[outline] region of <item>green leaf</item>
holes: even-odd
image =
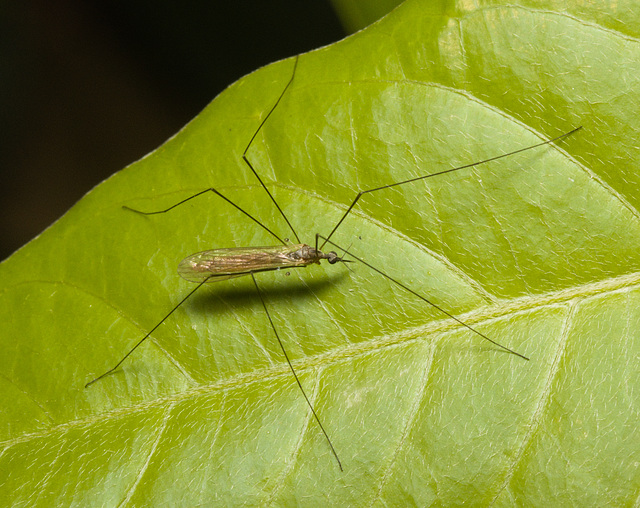
[[[328,233],[358,191],[435,172],[541,142],[581,125],[585,128],[556,146],[539,148],[483,166],[366,195],[334,237],[336,242],[414,289],[495,340],[532,358],[529,362],[505,353],[358,263],[259,274],[259,282],[277,329],[344,465],[341,473],[288,369],[250,279],[234,279],[205,287],[165,322],[116,372],[86,389],[83,384],[111,367],[194,287],[176,275],[177,262],[193,252],[221,247],[273,245],[274,239],[211,193],[165,214],[145,217],[122,209],[122,205],[156,211],[213,185],[282,235],[293,237],[240,155],[292,75],[293,59],[277,63],[238,81],[162,147],[97,187],[54,225],[0,266],[1,377],[2,389],[0,484],[6,506],[99,505],[300,505],[311,506],[408,505],[634,505],[640,492],[638,467],[640,255],[638,114],[638,9],[609,11],[604,7],[511,5],[483,2],[479,8],[409,1],[372,27],[330,47],[301,56],[292,85],[252,145],[248,156],[305,242],[313,243],[315,232]]]

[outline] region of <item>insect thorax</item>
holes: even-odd
[[[290,253],[290,257],[292,260],[301,262],[305,265],[316,263],[319,264],[321,259],[326,259],[331,265],[341,260],[335,252],[324,253],[317,249],[311,247],[305,244],[293,246],[297,249]]]

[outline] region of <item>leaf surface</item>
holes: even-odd
[[[336,243],[399,280],[500,343],[531,357],[529,363],[503,352],[358,263],[260,274],[259,281],[277,329],[345,467],[340,472],[288,369],[250,279],[235,279],[206,286],[170,317],[117,371],[86,390],[83,384],[111,367],[194,287],[176,275],[177,262],[191,253],[214,248],[274,245],[276,240],[211,193],[165,214],[145,217],[122,209],[160,210],[212,185],[284,237],[294,238],[240,155],[292,75],[293,60],[278,62],[235,83],[166,144],[94,189],[52,227],[0,265],[1,374],[2,391],[0,481],[7,506],[91,505],[456,505],[634,505],[640,492],[638,467],[640,243],[637,103],[640,59],[633,9],[534,6],[483,2],[474,8],[409,1],[379,22],[344,41],[300,57],[294,81],[248,151],[249,158],[304,241],[313,245],[316,231],[327,235],[358,192],[473,162],[540,142],[582,125],[584,129],[558,145],[539,148],[472,169],[365,195],[334,237]]]

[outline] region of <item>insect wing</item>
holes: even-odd
[[[178,274],[189,281],[198,283],[207,282],[214,282],[242,276],[254,272],[274,270],[281,268],[295,266],[299,264],[290,258],[291,253],[297,251],[300,246],[288,246],[250,247],[219,249],[199,252],[184,259],[178,266]]]

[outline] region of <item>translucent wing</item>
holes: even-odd
[[[205,282],[216,282],[257,272],[304,266],[316,261],[304,257],[299,254],[307,245],[296,245],[261,247],[248,247],[219,249],[199,252],[184,259],[178,266],[178,272],[180,276],[189,281],[198,283]]]

